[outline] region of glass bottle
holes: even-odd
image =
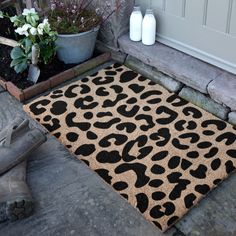
[[[132,13],[130,17],[130,39],[133,41],[141,41],[142,37],[142,25],[143,17],[140,8],[140,6],[135,6]]]
[[[142,43],[145,45],[151,45],[155,44],[156,36],[156,20],[152,9],[147,9],[143,20],[142,27]]]

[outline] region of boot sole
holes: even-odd
[[[0,203],[0,222],[3,222],[7,220],[14,221],[22,219],[28,217],[32,214],[34,207],[33,199],[29,197],[25,197],[23,196],[17,198],[13,201],[9,201]]]

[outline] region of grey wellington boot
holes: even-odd
[[[30,153],[39,147],[43,143],[46,141],[46,137],[44,133],[37,128],[29,129],[28,120],[25,120],[17,126],[11,126],[6,132],[5,128],[1,133],[3,134],[0,138],[0,174],[2,174],[26,159]]]
[[[30,216],[33,210],[33,200],[29,189],[26,183],[26,160],[13,168],[4,174],[0,176],[0,222],[8,220],[15,220],[24,218]]]

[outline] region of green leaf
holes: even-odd
[[[26,70],[28,66],[27,61],[23,61],[22,63],[17,64],[14,68],[14,70],[17,72],[15,73],[20,73]]]
[[[25,38],[23,42],[25,49],[25,53],[27,54],[31,51],[33,43],[32,42],[29,38]]]
[[[25,61],[25,58],[20,58],[12,60],[11,65],[10,63],[10,67],[13,67],[17,65],[18,64],[22,63],[22,61]]]
[[[20,58],[25,56],[25,55],[22,49],[20,48],[22,47],[17,46],[13,48],[10,55],[13,60],[16,59]]]

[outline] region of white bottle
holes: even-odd
[[[130,17],[130,39],[133,41],[141,41],[142,37],[142,25],[143,17],[139,6],[135,6],[132,13]]]
[[[156,20],[152,9],[147,9],[146,12],[145,16],[143,20],[142,27],[142,43],[145,45],[151,45],[155,44],[156,36]]]

